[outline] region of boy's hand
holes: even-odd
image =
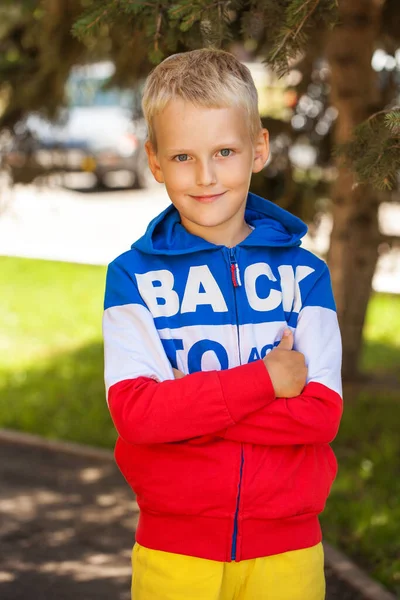
[[[293,350],[293,335],[290,329],[285,329],[281,343],[269,353],[263,360],[268,371],[275,391],[276,397],[284,397],[288,398],[298,396],[302,391],[305,385],[308,370],[305,364],[305,359],[303,354]],[[174,378],[179,379],[186,375],[177,369],[173,368]]]
[[[303,354],[293,350],[293,334],[290,329],[285,329],[282,339],[279,345],[266,355],[263,361],[268,371],[275,391],[276,397],[287,398],[298,396],[302,391],[306,383],[306,379],[308,370],[305,364],[305,359]]]
[[[184,377],[185,375],[185,374],[177,369],[174,368],[172,369],[174,374],[175,379],[179,379]]]

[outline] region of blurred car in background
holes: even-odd
[[[66,85],[67,106],[61,110],[58,122],[51,122],[36,114],[30,114],[21,122],[17,123],[4,159],[15,182],[28,183],[38,176],[58,172],[88,172],[94,174],[97,187],[107,186],[111,175],[123,172],[125,184],[134,187],[147,187],[150,176],[143,144],[146,139],[146,128],[140,106],[140,84],[134,89],[108,88],[107,84],[114,71],[114,66],[110,61],[95,64],[73,67]]]

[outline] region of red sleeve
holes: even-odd
[[[304,354],[308,371],[308,382],[299,396],[291,398],[278,398],[257,412],[247,416],[238,423],[219,433],[226,439],[264,445],[286,445],[330,443],[337,434],[343,408],[341,393],[341,359],[342,355],[340,332],[334,302],[328,268],[321,261],[316,277],[308,291],[303,289],[304,294],[301,300],[301,308],[294,333],[294,349]]]
[[[278,398],[262,409],[247,416],[238,423],[219,433],[220,437],[234,441],[265,445],[288,445],[330,443],[334,439],[337,433],[343,408],[341,396],[324,385],[319,383],[312,382],[306,385],[301,395],[293,398]]]
[[[213,434],[238,422],[251,413],[260,410],[274,400],[275,396],[269,375],[262,360],[223,371],[201,372],[188,375],[181,379],[158,382],[146,377],[142,377],[120,381],[109,388],[108,397],[110,412],[119,435],[128,443],[147,444],[172,442],[209,434]]]

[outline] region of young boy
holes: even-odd
[[[262,170],[268,157],[268,133],[262,129],[257,107],[257,93],[248,69],[227,52],[206,49],[170,56],[152,71],[145,86],[143,104],[149,135],[146,147],[150,168],[156,180],[166,186],[172,205],[151,222],[144,236],[108,266],[104,318],[105,374],[109,408],[119,435],[115,451],[117,463],[136,495],[140,513],[133,553],[132,599],[140,600],[322,600],[325,590],[319,517],[336,474],[336,460],[329,445],[337,432],[342,411],[341,388],[341,342],[328,270],[324,262],[299,246],[307,228],[299,219],[269,202],[248,192],[251,174]]]

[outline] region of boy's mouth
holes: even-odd
[[[210,203],[219,198],[226,193],[224,192],[218,194],[202,195],[196,196],[198,195],[191,195],[192,198],[202,203]]]

